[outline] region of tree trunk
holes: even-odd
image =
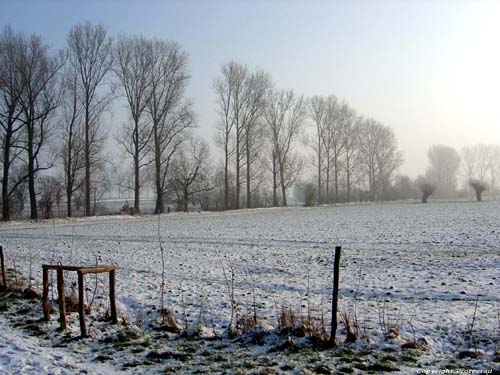
[[[249,145],[248,132],[247,130],[246,147],[246,203],[247,201],[246,207],[248,208],[252,208],[251,201],[251,187],[250,180],[251,176],[250,165],[250,152]]]
[[[159,159],[160,157],[160,153],[159,146],[155,138],[155,150],[156,148],[155,154],[157,155],[155,158],[155,171],[156,193],[156,199],[155,214],[160,214],[164,212],[163,191],[161,183],[161,164]]]
[[[33,126],[31,123],[28,127],[28,184],[29,192],[30,206],[31,216],[30,214],[31,219],[38,219],[37,203],[36,199],[35,182],[35,171],[33,149]]]
[[[136,154],[134,158],[134,210],[134,214],[139,214],[140,212],[140,179],[139,160]]]
[[[225,155],[224,176],[224,210],[228,210],[229,200],[229,189],[228,170],[228,164],[229,160],[228,153],[227,145],[226,144]]]
[[[72,217],[72,193],[68,191],[67,192],[67,215],[68,217]]]
[[[335,152],[334,161],[334,169],[335,167],[334,176],[334,186],[335,190],[334,201],[335,204],[338,203],[338,156]]]
[[[87,99],[87,102],[85,108],[85,216],[91,216],[91,184],[90,177],[91,179],[90,164],[90,119],[89,108],[90,104]]]
[[[349,203],[350,201],[350,192],[351,188],[350,183],[350,161],[349,154],[347,151],[346,160],[346,202]]]
[[[276,156],[274,151],[273,150],[272,159],[272,165],[273,171],[272,169],[273,179],[273,207],[277,207],[278,206],[277,189],[277,175],[276,160]]]
[[[318,153],[318,178],[317,197],[317,202],[318,206],[320,206],[322,202],[321,196],[322,182],[322,165],[321,152],[319,148]]]
[[[184,189],[183,194],[184,208],[184,212],[188,212],[189,195],[188,190],[186,189]]]
[[[481,202],[482,200],[482,192],[480,190],[476,189],[476,198],[477,202]]]
[[[140,214],[140,181],[139,152],[139,128],[138,119],[136,119],[134,129],[134,188],[134,214]]]
[[[422,203],[427,203],[428,197],[431,195],[428,193],[424,192],[422,198]]]
[[[329,204],[331,203],[330,194],[330,165],[331,167],[330,156],[328,152],[326,156],[327,157],[326,176],[326,191],[325,189],[326,195],[326,199]]]
[[[240,142],[239,135],[236,141],[236,187],[235,202],[235,206],[234,204],[235,209],[239,209],[240,207],[240,155]]]
[[[279,163],[280,175],[280,182],[282,193],[282,207],[287,207],[286,190],[286,188],[284,178],[283,165],[283,161],[280,156],[278,159]]]
[[[10,153],[11,139],[12,135],[10,129],[10,123],[6,132],[4,141],[3,166],[2,191],[2,221],[10,221],[10,204],[9,189],[10,157]]]

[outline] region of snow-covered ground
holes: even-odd
[[[401,203],[344,205],[333,207],[246,210],[218,213],[167,214],[160,217],[136,217],[120,216],[70,220],[50,220],[37,223],[17,222],[0,225],[0,239],[6,250],[7,268],[14,268],[26,278],[31,274],[33,286],[38,288],[41,280],[41,264],[56,263],[79,265],[112,264],[117,265],[117,296],[120,311],[128,322],[138,325],[147,333],[158,311],[161,279],[160,241],[164,250],[166,279],[165,304],[173,309],[179,322],[200,323],[220,336],[227,327],[231,316],[227,285],[232,269],[238,314],[253,313],[254,290],[257,313],[267,325],[277,327],[277,313],[284,304],[307,313],[307,307],[317,315],[330,316],[333,255],[334,246],[342,245],[340,292],[340,311],[352,312],[355,306],[357,318],[373,343],[386,345],[382,337],[383,320],[397,327],[400,336],[390,342],[400,344],[416,338],[426,341],[425,349],[416,363],[400,365],[401,369],[415,368],[470,367],[478,369],[498,368],[496,351],[500,345],[500,201],[481,202],[467,202],[417,204]],[[46,343],[8,326],[7,318],[0,316],[0,338],[13,344],[0,344],[0,371],[18,371],[56,373],[55,368],[65,368],[64,363],[82,368],[82,361],[73,361],[74,346],[65,350],[37,347]],[[107,365],[119,370],[125,359],[118,354],[104,364],[88,358],[89,373],[108,373]],[[106,276],[99,276],[95,305],[106,309]],[[475,349],[479,357],[456,362],[457,354],[468,348]],[[93,276],[87,276],[88,295],[93,295],[95,280]],[[89,328],[96,342],[101,336],[100,325]],[[148,367],[134,366],[125,370],[148,373]],[[76,336],[79,328],[75,317],[71,328]],[[32,361],[26,360],[24,353],[30,353]],[[341,323],[338,335],[343,340]]]

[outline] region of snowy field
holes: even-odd
[[[41,288],[41,264],[96,265],[116,264],[117,268],[117,296],[120,313],[126,321],[148,333],[157,317],[160,295],[161,271],[160,240],[165,252],[165,305],[173,310],[180,325],[203,325],[205,334],[223,336],[231,317],[227,284],[232,270],[237,314],[253,313],[253,300],[264,327],[278,327],[277,315],[282,306],[289,306],[306,315],[308,310],[319,316],[330,317],[333,253],[335,245],[342,245],[339,309],[357,317],[372,346],[395,347],[416,338],[426,347],[413,363],[397,363],[400,373],[413,373],[418,369],[460,368],[498,369],[500,337],[500,201],[479,202],[414,204],[402,203],[341,205],[336,207],[244,210],[235,212],[175,214],[141,217],[115,216],[73,220],[55,220],[36,223],[16,222],[0,225],[0,240],[6,250],[6,264],[26,278],[31,274],[33,287]],[[107,373],[114,371],[151,373],[151,366],[165,366],[168,360],[155,365],[122,367],[133,351],[111,354],[109,361],[97,361],[95,352],[106,346],[92,346],[93,341],[102,343],[102,325],[90,325],[91,339],[85,339],[89,347],[73,343],[65,349],[49,347],[57,325],[55,314],[45,329],[45,338],[34,337],[16,327],[7,311],[0,320],[0,373],[14,373],[23,369],[25,373],[72,373],[86,367],[89,373]],[[99,276],[97,290],[93,276],[87,276],[88,295],[95,294],[96,311],[106,310],[106,276]],[[309,367],[293,357],[280,355],[275,364],[266,366],[278,372],[307,373]],[[389,323],[397,328],[397,337],[385,341],[382,335]],[[321,363],[333,370],[338,367],[329,357],[328,352],[321,352]],[[457,354],[473,348],[478,357],[457,361]],[[69,324],[71,335],[78,336],[77,314],[72,314]],[[270,348],[247,349],[234,345],[247,356],[263,353]],[[188,369],[195,372],[203,368],[215,370],[206,363]],[[30,314],[41,316],[41,307],[34,305]],[[172,371],[182,373],[188,368],[179,363]],[[344,341],[343,326],[339,324],[338,339]]]

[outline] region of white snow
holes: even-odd
[[[464,337],[473,316],[476,297],[478,304],[474,328],[478,334],[482,332],[493,340],[500,335],[497,316],[500,307],[500,201],[482,203],[468,202],[417,204],[399,203],[350,205],[315,208],[262,209],[215,213],[164,214],[159,219],[155,216],[135,217],[123,216],[70,220],[49,220],[36,223],[19,222],[0,225],[0,238],[6,250],[7,267],[14,267],[25,276],[32,272],[34,285],[41,283],[41,264],[58,263],[80,265],[113,264],[117,267],[117,296],[121,312],[134,324],[140,315],[142,326],[155,316],[159,302],[161,267],[158,224],[166,261],[166,305],[174,309],[180,321],[185,313],[189,322],[196,323],[202,310],[205,325],[222,332],[229,322],[230,310],[223,270],[234,269],[236,284],[236,299],[243,312],[252,310],[252,285],[255,289],[258,312],[271,326],[276,326],[276,307],[286,303],[305,311],[309,287],[309,302],[329,315],[332,279],[333,249],[335,245],[343,245],[340,293],[340,309],[348,309],[356,295],[358,314],[377,336],[380,312],[397,321],[404,341],[411,338],[415,329],[417,337],[425,337],[431,349],[425,354],[429,361],[451,356],[459,348],[465,348]],[[13,341],[18,347],[0,346],[0,362],[5,369],[11,366],[29,373],[30,366],[52,372],[73,361],[58,358],[50,348],[41,348],[36,340],[19,335],[16,330],[9,330],[5,320],[0,321],[3,342]],[[100,276],[97,299],[106,309],[106,276]],[[483,350],[492,351],[493,343],[479,343]],[[29,352],[33,362],[15,352]],[[87,277],[87,285],[93,290],[93,278]]]

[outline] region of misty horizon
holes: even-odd
[[[269,73],[278,87],[289,88],[308,97],[316,95],[335,95],[346,102],[362,116],[374,118],[393,129],[404,160],[398,172],[414,178],[428,168],[427,149],[434,144],[447,144],[461,153],[463,147],[479,144],[497,144],[500,140],[500,129],[495,111],[494,88],[500,84],[500,74],[496,68],[500,63],[500,55],[492,44],[499,31],[495,19],[500,13],[500,4],[492,2],[381,2],[369,3],[283,2],[247,4],[218,1],[209,3],[183,2],[152,3],[146,8],[130,3],[120,7],[117,3],[90,3],[81,8],[60,3],[18,3],[6,1],[0,5],[0,24],[10,26],[26,35],[37,32],[55,49],[64,47],[67,33],[74,24],[87,20],[102,23],[114,37],[121,33],[174,40],[188,53],[190,80],[186,91],[197,115],[197,133],[211,140],[217,118],[215,96],[212,86],[222,64],[232,60],[253,68],[260,68]],[[109,127],[116,129],[129,117],[121,99],[112,106],[112,115],[106,119]]]

